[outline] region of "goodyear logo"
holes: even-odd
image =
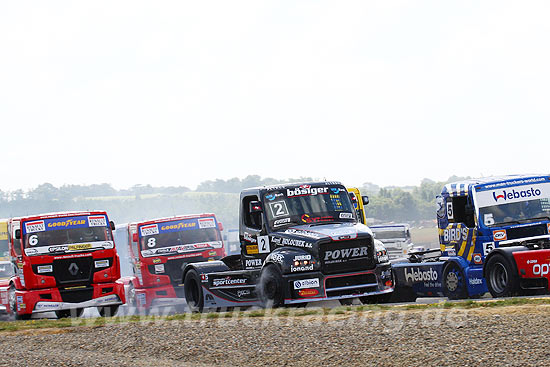
[[[91,249],[92,248],[92,244],[88,243],[84,244],[76,244],[68,245],[69,252],[70,251],[74,251]]]
[[[55,222],[51,222],[46,225],[48,228],[65,227],[78,225],[82,225],[86,224],[85,220],[83,219],[76,220],[72,219],[68,219],[64,221]]]
[[[194,222],[189,223],[179,222],[181,223],[172,224],[161,226],[161,230],[173,230],[178,229],[191,228],[196,227],[196,223]]]

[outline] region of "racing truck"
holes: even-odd
[[[252,188],[243,190],[240,195],[239,232],[240,254],[225,257],[217,261],[191,263],[186,266],[183,273],[184,292],[188,306],[194,312],[212,308],[220,309],[236,307],[275,307],[293,305],[300,306],[316,301],[357,298],[366,303],[376,302],[394,292],[390,265],[385,248],[375,246],[370,229],[359,221],[346,188],[340,182],[309,182]]]
[[[15,266],[16,274],[10,279],[8,293],[10,310],[16,319],[29,319],[32,314],[53,311],[59,317],[80,316],[86,307],[97,307],[101,316],[114,315],[121,304],[125,303],[125,299],[123,285],[115,282],[120,276],[119,260],[112,234],[114,223],[109,221],[105,211],[47,213],[45,214],[14,218],[10,219],[8,229],[10,240],[9,248],[11,260]]]
[[[371,225],[370,227],[374,234],[375,238],[383,242],[390,258],[390,260],[406,256],[407,252],[415,246],[412,244],[409,224],[404,223],[402,224],[387,224]]]
[[[550,175],[512,175],[466,180],[445,185],[436,200],[438,205],[437,215],[440,249],[409,252],[407,260],[392,263],[396,284],[395,297],[400,300],[410,300],[425,296],[445,296],[451,299],[461,299],[481,296],[488,291],[494,297],[500,297],[547,292],[550,275]]]
[[[185,302],[182,284],[183,269],[187,264],[195,262],[219,260],[225,255],[221,232],[223,227],[214,214],[198,214],[154,219],[116,226],[115,235],[120,247],[125,247],[129,258],[133,274],[121,279],[126,288],[128,305],[144,311],[157,306],[184,306]]]

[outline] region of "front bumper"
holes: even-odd
[[[386,294],[393,292],[394,286],[391,271],[391,265],[387,263],[378,265],[375,269],[357,272],[338,274],[325,275],[320,272],[313,272],[289,274],[283,276],[285,287],[285,304],[294,304],[308,302],[336,300],[353,298],[374,296]]]
[[[112,282],[114,283],[98,283],[85,287],[77,287],[61,289],[57,288],[51,288],[36,290],[19,290],[15,291],[17,310],[18,314],[25,314],[46,312],[91,307],[114,305],[119,305],[125,303],[124,286],[120,283]]]

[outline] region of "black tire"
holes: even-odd
[[[445,267],[443,271],[443,277],[442,282],[444,295],[450,300],[466,299],[468,296],[466,285],[466,279],[463,270],[454,262],[449,262]]]
[[[191,269],[185,274],[184,285],[184,291],[187,304],[189,308],[192,312],[202,312],[204,308],[204,299],[202,287],[200,277],[195,269]]]
[[[99,313],[101,317],[111,317],[115,316],[118,310],[119,306],[120,305],[110,305],[106,306],[101,306],[97,307]]]
[[[55,313],[58,319],[64,318],[75,317],[81,317],[84,311],[84,308],[79,308],[75,309],[71,309],[55,311]]]
[[[258,293],[264,308],[276,308],[284,305],[284,297],[282,273],[276,265],[268,265],[263,270],[260,277]]]
[[[488,289],[492,296],[496,298],[513,296],[518,294],[519,290],[519,281],[516,275],[511,264],[500,254],[496,254],[490,258],[486,264],[486,281]]]
[[[15,292],[15,286],[11,283],[8,290],[8,300],[10,308],[11,313],[10,318],[13,320],[28,320],[31,318],[32,314],[20,314],[17,312],[17,308]]]

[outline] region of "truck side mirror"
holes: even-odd
[[[251,201],[249,205],[249,212],[252,213],[261,213],[262,211],[262,206],[260,201]]]
[[[220,222],[218,222],[218,227],[219,231],[223,231],[223,224]]]
[[[138,242],[138,233],[133,233],[132,236],[132,242]]]
[[[21,239],[21,231],[20,229],[16,229],[15,232],[15,239],[17,239],[17,240]]]
[[[110,223],[110,228],[111,230],[115,230],[115,225],[113,221],[108,222]]]
[[[369,204],[369,200],[368,196],[362,196],[362,199],[363,205],[367,205]]]

